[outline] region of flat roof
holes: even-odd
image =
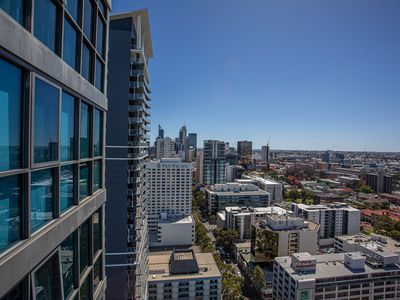
[[[159,224],[189,224],[194,223],[194,221],[191,215],[187,216],[169,216],[165,219],[159,219]]]
[[[364,247],[369,250],[378,251],[382,255],[387,252],[399,254],[400,252],[400,242],[393,239],[389,237],[377,235],[373,236],[362,234],[357,234],[353,235],[347,235],[335,236],[336,239],[345,241],[350,244],[359,245]],[[387,241],[384,243],[379,239]],[[382,251],[378,249],[384,250]]]

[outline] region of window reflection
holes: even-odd
[[[100,250],[102,248],[101,245],[101,215],[99,212],[97,212],[92,215],[93,220],[93,255],[95,255],[99,249]]]
[[[64,292],[64,299],[67,299],[70,294],[74,291],[74,276],[75,272],[74,266],[77,260],[76,245],[76,233],[72,233],[61,245],[61,261],[62,273]]]
[[[80,289],[80,300],[89,300],[90,298],[90,282],[91,284],[90,277],[91,279],[90,273],[82,285]]]
[[[70,66],[76,70],[78,70],[77,53],[78,48],[77,45],[78,45],[77,38],[77,32],[70,23],[67,19],[64,19],[64,31],[63,52],[63,57],[64,61],[68,63]]]
[[[97,37],[96,46],[97,50],[100,54],[100,55],[104,57],[104,30],[105,26],[100,16],[98,16],[97,21]]]
[[[97,57],[96,60],[96,72],[95,85],[98,90],[103,91],[103,65]]]
[[[79,14],[80,16],[79,9],[79,4],[80,0],[67,0],[66,6],[68,11],[78,24],[80,23],[79,20],[80,22]]]
[[[80,270],[81,274],[89,264],[90,258],[89,253],[90,249],[89,244],[90,246],[89,235],[89,222],[87,221],[81,226],[80,231],[80,252],[79,250],[80,256]]]
[[[21,79],[22,73],[20,69],[1,59],[0,60],[0,120],[2,120],[0,128],[0,171],[16,169],[21,167],[21,97]]]
[[[94,120],[93,139],[94,155],[95,157],[103,155],[102,154],[102,133],[103,135],[102,128],[102,113],[100,110],[96,109],[94,111]]]
[[[83,29],[86,36],[90,41],[92,40],[93,28],[92,29],[93,23],[93,6],[91,0],[84,0],[84,12]]]
[[[20,239],[20,229],[21,223],[20,219],[21,209],[21,180],[20,176],[11,176],[9,177],[0,178],[0,252],[1,252]]]
[[[39,79],[36,79],[35,83],[35,97],[34,104],[35,102],[34,123],[34,162],[37,163],[58,160],[58,136],[59,118],[58,120],[59,112],[59,90],[55,87]]]
[[[86,44],[84,42],[82,52],[82,76],[87,80],[90,82],[92,82],[92,71],[91,73],[92,65],[92,56],[91,52]]]
[[[97,287],[98,287],[101,280],[102,280],[101,271],[101,263],[102,257],[100,256],[94,265],[93,270],[93,290],[96,291]]]
[[[71,166],[65,166],[61,167],[60,184],[60,208],[61,212],[63,212],[67,209],[75,204],[74,198],[74,194],[75,178],[76,178],[75,174],[75,170],[73,165],[69,165]]]
[[[102,188],[102,161],[100,160],[98,160],[93,162],[94,166],[94,177],[93,190],[96,191]]]
[[[61,299],[60,273],[58,253],[56,253],[41,267],[35,272],[35,283],[34,292],[36,296],[36,300],[40,300]]]
[[[75,146],[75,98],[67,93],[63,92],[62,97],[61,125],[61,136],[60,140],[61,144],[60,148],[61,156],[62,161],[74,160]]]
[[[80,200],[85,198],[88,196],[89,196],[90,191],[89,188],[89,167],[87,163],[80,165],[80,173],[79,186],[80,184],[79,190],[80,196]]]
[[[0,8],[2,9],[13,18],[22,25],[23,25],[24,19],[24,0],[1,0],[0,3]]]
[[[90,150],[90,126],[91,120],[89,107],[86,103],[81,103],[81,107],[80,128],[80,158],[89,158]]]
[[[49,0],[34,0],[35,5],[34,10],[35,14],[34,17],[34,35],[44,44],[54,52],[56,52],[56,41],[57,19],[57,8],[53,1]]]

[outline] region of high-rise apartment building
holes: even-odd
[[[187,139],[187,146],[190,147],[197,148],[197,133],[189,133]]]
[[[104,252],[104,207],[106,200],[103,171],[104,159],[104,122],[107,109],[107,97],[105,93],[107,61],[107,36],[110,1],[79,1],[53,1],[47,0],[25,1],[11,1],[0,1],[0,299],[105,299]]]
[[[270,149],[269,145],[265,145],[267,146],[262,146],[261,149],[261,157],[263,161],[268,162],[270,161]]]
[[[319,245],[333,245],[335,236],[338,235],[347,235],[360,233],[360,210],[347,205],[339,203],[327,205],[309,205],[292,203],[291,208],[295,215],[317,223],[321,225],[319,236]]]
[[[168,158],[172,158],[176,156],[175,147],[175,142],[170,138],[168,137],[164,137],[166,138],[157,138],[155,142],[156,153],[156,157],[157,159]]]
[[[250,141],[238,141],[237,146],[238,160],[239,158],[240,163],[245,164],[250,164],[252,161],[252,142]]]
[[[204,155],[204,151],[202,150],[198,150],[196,154],[196,171],[195,175],[197,183],[202,184],[203,184],[203,173]]]
[[[392,176],[388,175],[383,171],[379,171],[376,173],[367,173],[366,176],[366,184],[370,186],[376,193],[392,193]]]
[[[185,217],[191,215],[192,195],[192,163],[184,163],[179,159],[162,159],[158,161],[150,161],[146,163],[146,175],[148,186],[148,225],[150,236],[153,242],[155,237],[157,236],[158,224],[163,214],[165,214],[165,219],[171,217]]]
[[[225,155],[225,144],[223,141],[213,140],[204,140],[203,159],[203,183],[206,185],[212,185],[220,183],[224,183],[226,179],[225,176],[225,162],[226,164]]]
[[[110,60],[109,79],[109,112],[107,126],[107,156],[106,179],[110,201],[107,205],[106,214],[107,225],[106,232],[106,272],[108,280],[107,291],[107,299],[147,299],[148,251],[147,204],[145,172],[145,161],[148,154],[148,140],[150,107],[148,61],[153,56],[148,14],[146,9],[110,16],[110,43],[109,56]]]

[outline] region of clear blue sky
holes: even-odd
[[[143,8],[148,8],[150,18],[154,56],[150,66],[152,93],[152,140],[157,134],[157,125],[162,124],[167,136],[176,137],[181,124],[185,121],[189,132],[197,132],[199,147],[204,139],[221,139],[235,144],[239,140],[245,139],[252,140],[254,149],[260,147],[272,133],[271,145],[272,149],[330,149],[334,145],[337,150],[400,151],[400,0],[291,0],[113,0],[113,13]]]

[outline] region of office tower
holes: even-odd
[[[228,206],[234,206],[243,205],[251,207],[263,207],[268,206],[269,202],[269,193],[259,189],[256,185],[250,184],[227,183],[225,184],[217,184],[210,186],[206,188],[206,197],[208,204],[208,208],[210,212],[217,212],[223,209]]]
[[[319,299],[323,300],[328,299],[360,299],[364,300],[375,299],[400,299],[400,285],[399,281],[400,273],[400,267],[397,265],[398,255],[397,260],[392,257],[385,257],[385,253],[381,253],[377,256],[366,256],[358,252],[324,254],[315,256],[308,253],[295,253],[291,256],[279,257],[275,258],[273,273],[273,299],[290,300],[315,299]]]
[[[185,124],[184,124],[179,131],[179,142],[181,149],[180,147],[180,151],[185,151],[185,149],[187,142],[187,129]]]
[[[187,142],[187,146],[190,147],[197,148],[197,133],[189,133],[188,135]]]
[[[262,146],[261,151],[262,160],[266,162],[269,162],[270,160],[270,149],[269,145],[265,146]]]
[[[107,66],[107,32],[110,1],[83,1],[84,15],[81,7],[59,1],[42,0],[38,1],[0,1],[0,261],[0,299],[13,299],[104,299],[106,284],[104,274],[104,207],[106,200],[103,171],[104,151],[104,123],[107,107],[104,76]]]
[[[248,155],[252,155],[252,142],[250,141],[238,141],[237,146],[237,150],[239,157],[248,156]]]
[[[203,167],[203,183],[206,185],[213,185],[219,183],[225,183],[225,144],[223,141],[211,140],[204,140]]]
[[[366,174],[366,184],[370,186],[376,193],[392,193],[392,177],[388,175],[383,171],[378,171],[378,173],[370,173]]]
[[[159,138],[163,139],[164,137],[164,130],[159,124],[158,126],[158,134],[157,138]]]
[[[144,164],[147,156],[150,108],[148,63],[148,59],[153,57],[148,15],[146,9],[126,13],[114,15],[110,18],[110,43],[109,56],[110,60],[109,79],[109,111],[107,123],[107,152],[106,179],[110,201],[107,205],[106,214],[107,225],[106,232],[106,272],[108,280],[107,291],[107,299],[147,299],[147,280],[148,242],[146,189]]]
[[[147,189],[148,193],[148,225],[150,237],[150,243],[157,247],[157,238],[158,226],[161,220],[164,225],[168,222],[173,223],[190,215],[192,202],[192,163],[184,163],[179,159],[163,159],[156,161],[150,161],[146,163],[146,176],[148,185]],[[190,239],[192,234],[190,233]]]
[[[195,173],[196,180],[198,184],[203,184],[203,173],[204,155],[204,151],[202,150],[198,150],[196,156],[196,175]]]
[[[148,279],[149,289],[149,295],[151,299],[190,299],[221,300],[222,277],[212,253],[196,253],[191,249],[186,250],[176,250],[172,251],[157,252],[149,256],[149,267],[151,274]]]
[[[251,175],[244,175],[242,180],[235,180],[238,182],[246,183],[244,182],[252,183],[256,185],[261,189],[269,193],[270,195],[271,202],[277,203],[282,201],[283,197],[283,187],[282,183],[271,180],[266,179],[259,176]]]
[[[171,138],[167,137],[163,138],[157,138],[155,142],[156,153],[156,157],[157,159],[166,158],[172,158],[176,156],[175,147],[175,143]]]
[[[302,218],[286,214],[268,214],[265,219],[259,219],[251,224],[251,252],[255,262],[258,263],[271,263],[275,257],[291,255],[291,254],[299,252],[308,252],[316,255],[318,247],[318,232],[320,227],[318,224],[311,221],[306,221]]]
[[[242,166],[238,165],[229,165],[227,162],[226,165],[226,182],[233,182],[237,179],[241,178],[245,171],[245,170]]]
[[[291,208],[295,215],[314,222],[321,225],[320,231],[319,244],[320,246],[327,245],[334,245],[334,237],[337,235],[357,234],[360,230],[360,211],[346,204],[340,203],[325,205],[309,205],[292,203]]]

